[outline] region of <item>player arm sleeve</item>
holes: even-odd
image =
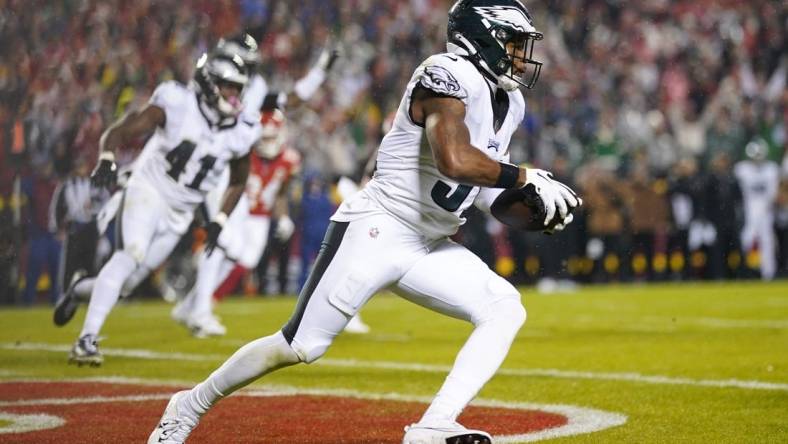
[[[423,88],[439,96],[450,97],[459,99],[467,106],[468,95],[468,91],[466,87],[462,85],[457,76],[452,73],[450,68],[441,64],[428,64],[420,68],[417,73],[418,79],[418,83],[417,87]]]
[[[156,88],[149,100],[149,104],[157,107],[164,111],[166,120],[173,116],[178,115],[182,113],[183,94],[186,90],[184,87],[173,81],[169,81],[161,84]]]

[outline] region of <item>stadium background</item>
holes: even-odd
[[[512,232],[474,212],[458,237],[489,263],[517,283],[541,281],[544,291],[576,282],[758,278],[759,250],[741,251],[738,240],[744,209],[731,166],[742,159],[748,143],[766,144],[770,161],[781,163],[784,178],[788,173],[788,159],[785,155],[786,87],[785,40],[787,9],[784,3],[769,1],[575,1],[528,3],[545,38],[536,50],[546,65],[536,89],[526,93],[529,112],[512,145],[512,159],[549,169],[579,189],[587,203],[572,229],[558,236]],[[94,165],[100,132],[127,109],[143,104],[158,83],[169,78],[188,81],[195,59],[221,37],[247,30],[260,41],[265,77],[275,89],[285,89],[308,69],[330,34],[340,37],[344,57],[317,96],[292,119],[291,144],[305,155],[304,179],[318,183],[319,199],[334,198],[331,183],[340,175],[352,175],[381,138],[387,116],[396,109],[403,86],[420,60],[444,48],[447,1],[427,0],[338,1],[304,0],[295,7],[288,1],[5,1],[0,16],[0,303],[25,304],[50,300],[48,272],[56,268],[63,234],[53,226],[48,209],[55,186],[83,165]],[[780,276],[788,272],[788,192],[785,183],[775,204]],[[297,235],[284,291],[295,292],[299,263]],[[690,233],[712,225],[718,234],[714,241]],[[293,214],[300,212],[303,186],[293,189]],[[43,291],[35,297],[23,296],[30,279]],[[128,163],[140,147],[130,147],[121,158]],[[675,211],[681,202],[690,202],[690,211]],[[184,242],[181,256],[188,256],[191,239]],[[244,290],[256,294],[260,278]],[[159,290],[155,285],[141,291],[148,296]],[[274,283],[259,291],[280,291]]]
[[[788,443],[788,282],[759,283],[757,250],[741,253],[738,243],[744,212],[730,164],[746,159],[745,148],[752,141],[767,146],[770,160],[785,169],[786,2],[765,1],[569,0],[557,2],[527,2],[546,38],[538,50],[546,65],[536,89],[526,93],[530,112],[512,145],[514,159],[554,170],[582,191],[587,203],[570,231],[557,236],[510,233],[474,212],[459,237],[492,265],[518,283],[540,283],[541,292],[520,286],[529,317],[502,367],[459,420],[499,435],[540,424],[512,421],[510,415],[480,410],[478,402],[527,403],[537,417],[546,405],[591,409],[625,419],[603,430],[576,428],[573,436],[556,437],[548,427],[540,438],[563,443]],[[215,308],[229,329],[225,337],[198,340],[170,319],[170,305],[157,297],[163,283],[189,277],[191,250],[201,235],[197,228],[158,277],[116,308],[104,331],[106,364],[99,368],[67,366],[67,355],[85,312],[63,328],[52,327],[48,269],[56,268],[62,234],[50,226],[49,207],[54,187],[79,169],[92,168],[101,131],[130,107],[144,103],[158,81],[189,78],[196,57],[223,36],[246,29],[260,39],[267,81],[284,90],[311,66],[330,33],[342,37],[345,56],[313,101],[293,115],[292,144],[306,155],[305,182],[293,190],[293,213],[301,215],[307,202],[329,213],[335,177],[356,172],[358,163],[374,148],[412,70],[426,55],[443,49],[448,1],[412,0],[193,0],[86,1],[0,0],[0,304],[0,368],[0,443],[143,442],[173,392],[202,380],[242,344],[281,327],[293,311],[294,297],[234,297]],[[197,430],[193,442],[272,442],[304,443],[325,442],[400,443],[403,426],[416,420],[424,404],[378,403],[366,411],[348,410],[348,395],[363,394],[369,399],[428,399],[436,392],[470,328],[382,291],[364,307],[363,317],[373,330],[364,335],[341,334],[320,362],[273,373],[217,407]],[[67,423],[49,430],[13,433],[16,419],[44,413],[63,418]],[[730,239],[688,250],[691,224],[699,228],[711,224]],[[786,188],[773,205],[782,239],[780,275],[785,276]],[[31,260],[43,270],[35,298],[23,296]],[[292,245],[287,291],[297,286],[298,239]],[[692,212],[674,212],[675,202],[691,203]],[[123,158],[127,163],[139,147],[129,147]],[[698,282],[705,279],[740,279],[736,282]],[[571,283],[610,282],[574,288]],[[271,278],[269,292],[278,293],[276,279]],[[309,393],[327,395],[320,403]]]

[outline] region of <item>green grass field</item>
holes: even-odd
[[[540,295],[528,288],[522,289],[528,318],[499,373],[482,391],[481,398],[519,402],[573,405],[620,413],[629,417],[624,425],[594,433],[556,439],[552,442],[593,443],[788,443],[788,282],[770,284],[745,283],[586,287],[573,294]],[[107,353],[105,365],[99,369],[66,366],[66,349],[80,331],[84,308],[66,328],[53,327],[49,308],[0,310],[0,379],[41,378],[49,379],[112,376],[198,382],[243,343],[281,328],[293,308],[294,298],[229,299],[217,308],[230,333],[221,339],[197,340],[169,319],[169,305],[163,302],[129,302],[116,307],[104,328],[102,347]],[[470,326],[431,312],[388,294],[379,294],[361,312],[374,331],[367,335],[341,335],[321,362],[308,366],[299,366],[274,373],[257,383],[313,388],[348,389],[377,393],[395,392],[429,397],[438,389],[446,373],[423,367],[402,368],[402,364],[414,363],[448,367],[470,330]],[[155,355],[144,358],[111,354],[116,348],[205,355],[203,360],[164,359]]]

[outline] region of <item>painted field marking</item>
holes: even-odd
[[[733,379],[702,379],[656,375],[646,375],[635,372],[598,372],[552,369],[518,369],[500,368],[496,374],[517,377],[527,377],[532,376],[568,379],[579,379],[617,381],[662,385],[677,385],[720,388],[733,388],[753,390],[788,391],[788,383]],[[387,361],[366,361],[351,359],[342,359],[322,358],[312,365],[354,368],[363,368],[433,373],[448,373],[452,367],[446,365],[436,365]],[[102,348],[102,354],[109,356],[118,356],[142,359],[158,360],[204,362],[221,362],[230,355],[176,353],[160,352],[142,349]],[[13,350],[64,352],[70,351],[71,345],[40,343],[0,343],[0,349]]]
[[[10,423],[0,428],[0,434],[19,433],[55,428],[63,425],[66,421],[59,417],[45,414],[13,414],[4,412],[0,412],[0,421],[6,421]]]
[[[567,418],[567,424],[553,428],[522,434],[495,436],[497,443],[513,443],[532,442],[560,437],[564,437],[595,432],[625,424],[628,418],[623,414],[570,405],[525,403],[486,399],[477,399],[470,404],[474,406],[512,409],[517,410],[535,410],[562,415]],[[277,385],[241,390],[232,396],[264,397],[305,395],[344,397],[367,400],[382,400],[408,402],[429,403],[433,397],[407,395],[394,392],[388,393],[374,393],[343,389],[311,389]],[[10,401],[0,401],[0,407],[89,404],[115,402],[137,402],[170,399],[171,393],[117,396],[95,396],[76,398],[51,398]],[[66,423],[63,419],[52,415],[14,415],[0,412],[0,419],[10,419],[13,425],[0,428],[0,433],[14,433],[58,427]],[[41,379],[29,379],[0,381],[4,383],[24,382],[61,383],[109,382],[116,383],[138,384],[139,379],[116,377],[108,378],[83,378],[59,380]],[[25,416],[29,429],[14,428],[14,419],[21,422]],[[166,385],[163,381],[145,380],[145,385]]]

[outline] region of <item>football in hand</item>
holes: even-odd
[[[516,229],[530,231],[549,231],[562,220],[557,213],[548,224],[544,223],[546,212],[544,205],[535,188],[531,183],[520,189],[505,189],[496,199],[491,206],[491,214],[503,224]]]

